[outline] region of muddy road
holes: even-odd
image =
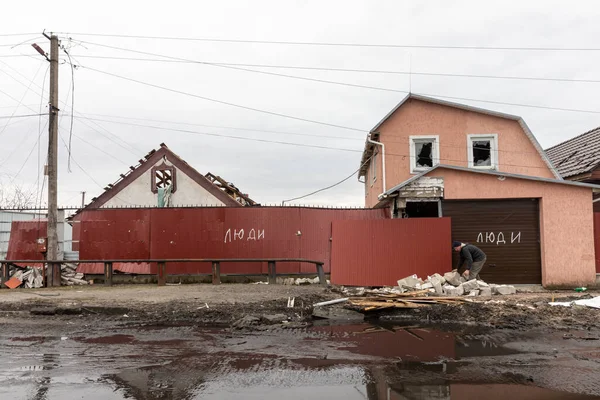
[[[231,285],[231,290],[222,289],[186,286],[177,299],[174,288],[139,288],[141,298],[126,294],[126,288],[73,291],[39,291],[43,296],[26,293],[0,293],[0,358],[0,399],[7,399],[306,399],[507,399],[567,399],[600,398],[600,335],[598,310],[545,308],[539,295],[523,296],[494,303],[429,309],[360,322],[335,323],[327,320],[307,322],[312,302],[338,296],[320,288],[269,288],[259,285]],[[16,301],[7,299],[8,295],[30,297]],[[295,297],[295,307],[287,308],[289,297]],[[47,313],[31,313],[42,308]]]

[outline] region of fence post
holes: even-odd
[[[2,268],[2,283],[0,284],[0,288],[4,288],[4,284],[10,279],[9,274],[9,266],[7,263],[3,263],[1,264]]]
[[[113,263],[111,262],[105,262],[104,264],[104,268],[105,286],[112,286],[113,282]]]
[[[327,280],[326,282],[323,265],[322,263],[316,263],[317,274],[319,279],[319,283],[322,285],[327,285]]]
[[[268,283],[271,284],[276,284],[276,263],[273,261],[269,261],[268,264]]]
[[[158,262],[158,286],[166,286],[166,280],[167,276],[166,269],[166,262]]]
[[[59,262],[52,262],[51,264],[52,282],[52,286],[58,287],[61,286],[61,263]]]
[[[214,261],[212,263],[212,284],[217,285],[221,284],[220,269],[220,262]]]

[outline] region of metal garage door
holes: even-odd
[[[538,199],[524,199],[522,200],[460,201],[443,201],[443,217],[452,217],[452,233],[453,239],[471,243],[482,249],[487,254],[487,262],[481,274],[482,279],[491,283],[506,283],[515,284],[519,283],[536,284],[541,284],[541,265]],[[454,253],[453,260],[455,267],[459,257]]]

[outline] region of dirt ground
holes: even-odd
[[[6,313],[16,313],[23,318],[34,318],[39,315],[58,315],[64,318],[75,315],[90,315],[100,318],[127,318],[131,320],[144,320],[149,323],[160,322],[190,322],[198,324],[228,326],[245,317],[253,317],[261,319],[244,325],[254,326],[272,323],[264,320],[263,315],[281,314],[287,317],[288,322],[299,323],[311,321],[312,303],[343,297],[336,288],[325,288],[318,285],[293,286],[281,285],[235,284],[212,285],[208,284],[189,285],[173,285],[161,287],[154,285],[80,286],[30,290],[24,289],[0,290],[0,308]],[[459,323],[484,327],[520,330],[539,328],[551,330],[564,330],[571,329],[596,330],[600,328],[600,310],[583,307],[563,307],[549,306],[547,302],[572,300],[600,295],[598,291],[579,293],[571,291],[545,291],[537,293],[525,293],[487,298],[474,298],[470,301],[459,305],[442,305],[384,313],[366,314],[364,318],[392,321],[410,320],[431,323]],[[294,307],[288,307],[289,299],[294,299]],[[329,308],[337,309],[347,307],[341,304]]]
[[[159,286],[153,285],[134,285],[67,287],[32,290],[0,290],[0,356],[5,361],[0,367],[0,398],[31,398],[32,391],[47,393],[47,399],[76,399],[103,392],[101,398],[197,398],[190,395],[174,395],[178,388],[194,383],[193,393],[218,383],[217,398],[239,387],[244,390],[277,375],[276,382],[267,384],[261,398],[269,398],[273,385],[285,385],[295,394],[300,376],[312,384],[322,378],[312,398],[328,398],[322,385],[350,379],[349,394],[339,398],[366,398],[354,389],[362,384],[365,391],[379,391],[382,399],[386,391],[435,386],[436,390],[459,390],[462,383],[468,383],[472,398],[481,398],[488,384],[518,386],[523,390],[560,390],[575,394],[600,395],[600,346],[600,310],[581,307],[550,307],[547,302],[597,296],[598,292],[577,293],[570,291],[531,293],[477,299],[458,305],[442,305],[378,314],[367,314],[365,322],[312,321],[312,303],[342,297],[337,289],[324,287],[244,284]],[[531,398],[538,392],[523,392],[523,396],[510,398]],[[550,397],[565,400],[577,397]],[[343,304],[330,307],[343,310]],[[292,297],[295,306],[287,307]]]

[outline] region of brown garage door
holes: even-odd
[[[443,201],[443,217],[452,217],[452,233],[453,239],[471,243],[482,249],[487,254],[487,261],[481,274],[482,279],[490,283],[529,284],[541,284],[541,266],[538,199],[524,199],[520,200],[463,201]],[[458,259],[455,253],[453,259],[455,267]]]

